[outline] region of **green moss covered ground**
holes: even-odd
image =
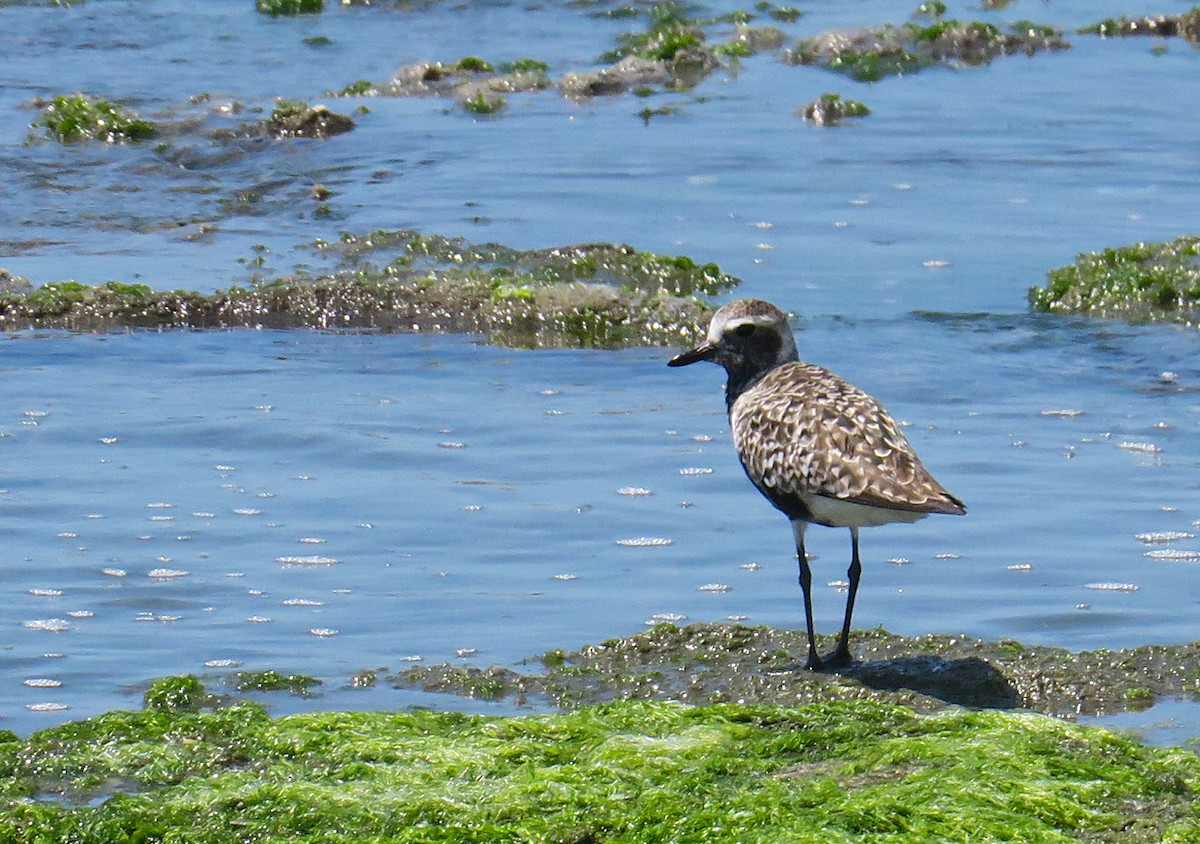
[[[1198,645],[1088,654],[948,637],[902,638],[880,631],[855,632],[860,662],[837,674],[814,674],[796,667],[790,631],[701,624],[680,628],[668,625],[569,654],[556,650],[543,655],[544,687],[534,689],[536,673],[517,678],[516,684],[575,708],[521,716],[482,716],[418,710],[374,713],[312,712],[274,718],[258,703],[235,700],[241,688],[309,688],[314,678],[235,674],[215,693],[192,675],[151,682],[141,711],[118,711],[40,731],[24,739],[0,730],[0,842],[186,842],[190,844],[237,842],[822,842],[1200,842],[1200,757],[1188,750],[1151,748],[1128,736],[1016,707],[1037,706],[1046,712],[1085,711],[1089,701],[1131,706],[1131,687],[1141,700],[1193,690]],[[513,672],[458,672],[460,694],[513,693]],[[980,710],[955,705],[974,696]]]
[[[765,705],[688,707],[677,703],[624,702],[551,715],[488,717],[426,712],[305,714],[273,719],[254,703],[201,712],[156,707],[137,712],[116,712],[0,743],[0,840],[98,842],[467,842],[865,841],[1178,842],[1200,840],[1200,823],[1195,812],[1200,760],[1192,753],[1148,748],[1127,738],[1033,714],[955,710],[929,715],[875,701],[840,701],[789,709]]]

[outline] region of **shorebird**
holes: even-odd
[[[897,522],[914,522],[932,513],[965,515],[964,503],[941,486],[927,471],[893,419],[873,397],[825,369],[799,360],[796,344],[785,314],[767,301],[748,299],[727,303],[712,317],[704,343],[669,360],[673,368],[707,360],[721,365],[727,373],[726,402],[736,450],[747,476],[764,496],[792,522],[806,619],[809,669],[851,664],[848,641],[854,604],[860,578],[859,528]],[[814,642],[810,567],[803,542],[808,524],[850,528],[852,547],[844,621],[836,650],[823,661]]]

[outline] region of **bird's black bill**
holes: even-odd
[[[717,349],[715,345],[707,342],[689,351],[681,353],[669,360],[667,365],[671,367],[676,367],[688,365],[700,361],[709,361],[713,359],[716,354]]]

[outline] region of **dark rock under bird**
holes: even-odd
[[[763,495],[791,521],[795,538],[808,635],[808,669],[850,664],[848,640],[854,604],[861,573],[858,528],[916,521],[932,513],[964,515],[964,503],[941,486],[923,465],[895,421],[873,397],[825,369],[800,361],[794,337],[785,314],[769,302],[744,298],[725,305],[712,317],[704,343],[669,360],[672,368],[706,360],[721,365],[727,373],[726,400],[735,446],[746,474]],[[810,569],[803,542],[808,524],[850,528],[853,555],[848,571],[848,593],[843,625],[835,652],[824,660],[817,652],[814,639]]]

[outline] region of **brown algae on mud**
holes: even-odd
[[[1162,697],[1200,698],[1200,643],[1074,653],[1061,648],[1024,646],[1014,641],[987,642],[966,637],[942,636],[901,637],[880,629],[856,632],[850,641],[856,664],[838,672],[803,671],[807,645],[803,632],[723,623],[699,623],[680,628],[666,622],[637,635],[584,647],[573,653],[552,651],[540,658],[541,669],[527,674],[505,668],[483,669],[451,665],[412,667],[391,680],[400,685],[488,699],[523,696],[549,699],[559,705],[577,705],[629,699],[676,700],[699,705],[733,702],[789,706],[836,701],[870,700],[932,712],[949,704],[987,708],[1021,708],[1057,716],[1098,715],[1144,709]],[[834,639],[818,636],[821,648],[832,648]]]
[[[879,700],[833,700],[799,706],[623,701],[546,714],[496,717],[446,712],[315,712],[275,718],[251,701],[197,708],[212,699],[194,677],[156,680],[160,694],[141,711],[114,712],[40,731],[24,739],[0,730],[0,841],[184,841],[207,844],[244,841],[583,842],[741,841],[856,842],[1001,841],[1180,842],[1197,840],[1200,758],[1190,752],[1147,747],[1132,738],[1031,713],[948,709],[928,714]]]
[[[666,256],[611,244],[581,244],[548,249],[518,250],[496,244],[473,245],[462,239],[423,235],[409,231],[379,231],[364,237],[347,235],[337,244],[318,244],[318,251],[338,259],[338,267],[326,275],[257,279],[248,287],[235,287],[209,294],[187,291],[161,291],[139,284],[55,282],[35,289],[0,290],[0,329],[59,328],[74,330],[109,330],[121,328],[212,328],[247,327],[479,333],[495,344],[524,347],[611,347],[684,344],[697,340],[711,310],[708,299],[739,284],[714,264],[702,265],[685,256]]]
[[[1078,314],[1135,321],[1167,321],[1193,325],[1200,324],[1200,236],[1186,235],[1167,242],[1143,242],[1077,255],[1075,263],[1048,271],[1048,282],[1045,287],[1029,289],[1029,302],[1034,311]]]

